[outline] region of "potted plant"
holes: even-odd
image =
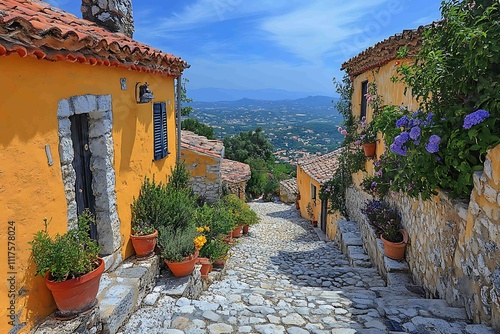
[[[196,238],[196,231],[194,227],[176,230],[172,228],[160,227],[159,229],[158,244],[161,251],[161,257],[164,261],[175,277],[183,277],[189,275],[193,272],[198,255],[198,253],[195,247],[194,239]]]
[[[360,123],[361,130],[359,134],[359,140],[363,147],[364,152],[366,157],[371,157],[375,156],[377,136],[377,132],[374,126],[373,122],[367,123],[364,117]]]
[[[314,212],[314,208],[315,204],[314,202],[309,202],[307,206],[307,211],[309,218],[310,219],[313,226],[313,227],[317,227],[317,220],[313,219],[315,218]]]
[[[250,207],[246,206],[242,209],[240,216],[241,221],[243,224],[243,233],[244,235],[249,233],[249,227],[258,223],[260,219],[255,212]]]
[[[209,258],[213,262],[215,267],[223,267],[227,258],[227,254],[229,250],[229,246],[220,238],[214,238],[206,243],[202,249],[200,250],[200,254],[205,257]]]
[[[132,214],[132,232],[130,237],[137,257],[139,259],[144,259],[153,255],[156,244],[156,240],[158,235],[155,225],[159,225],[164,216],[161,204],[166,196],[166,188],[160,183],[156,185],[154,178],[151,182],[148,178],[145,178],[141,187],[138,198],[134,198],[131,208]]]
[[[386,256],[395,260],[400,260],[404,258],[405,252],[405,247],[408,241],[408,235],[406,231],[401,228],[401,218],[397,210],[384,201],[370,200],[367,203],[363,211],[367,217],[370,224],[375,230],[375,232],[381,239],[384,245],[384,251]]]
[[[243,212],[248,209],[245,202],[240,199],[234,194],[230,194],[223,197],[221,202],[224,207],[233,215],[236,225],[233,229],[231,233],[231,238],[238,238],[242,235],[242,231],[244,223]]]
[[[45,218],[45,229],[38,232],[30,243],[32,250],[32,257],[36,267],[35,275],[43,275],[47,287],[51,291],[58,309],[58,316],[63,319],[69,319],[94,307],[97,302],[96,298],[98,291],[101,276],[105,268],[103,260],[98,257],[100,249],[95,240],[90,239],[90,224],[95,221],[92,214],[87,208],[78,218],[77,227],[68,231],[64,235],[57,234],[52,238],[47,231],[48,224]]]

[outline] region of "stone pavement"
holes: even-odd
[[[261,223],[251,228],[251,233],[243,237],[232,250],[233,254],[228,261],[226,273],[220,280],[215,282],[196,301],[185,298],[175,298],[163,293],[162,286],[158,285],[144,300],[141,308],[132,315],[119,332],[124,334],[133,333],[260,333],[264,334],[285,333],[293,334],[314,333],[348,334],[361,333],[371,334],[408,332],[413,333],[465,333],[470,334],[495,333],[484,325],[472,325],[465,318],[464,309],[448,307],[442,300],[426,300],[402,287],[392,286],[388,287],[374,268],[351,267],[348,260],[334,243],[319,241],[311,226],[310,222],[299,217],[294,207],[280,203],[252,202],[251,206],[262,219]]]

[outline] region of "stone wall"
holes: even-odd
[[[132,37],[134,30],[134,26],[132,14],[132,4],[131,0],[82,0],[82,4],[81,9],[83,18],[93,22],[106,29],[112,32],[121,32],[130,37]]]
[[[182,153],[187,165],[187,167],[190,172],[191,176],[189,183],[192,187],[194,192],[209,202],[213,202],[220,198],[221,190],[221,166],[220,159],[212,158],[214,159],[203,159],[203,163],[200,163],[197,159],[195,163],[188,157],[190,154],[184,149]],[[192,152],[191,152],[191,157],[202,156]],[[200,168],[204,171],[200,173]]]
[[[474,187],[469,203],[451,200],[443,191],[430,200],[413,199],[403,194],[394,194],[387,199],[401,211],[403,227],[409,232],[410,242],[407,248],[406,259],[416,283],[425,289],[428,297],[441,297],[453,306],[465,306],[469,318],[476,322],[491,324],[495,329],[500,330],[500,165],[500,145],[490,151],[484,164],[484,171],[474,173]],[[356,188],[351,188],[346,196],[351,220],[366,222],[361,210],[369,195]],[[376,240],[366,223],[361,223],[364,245],[370,256],[375,255]]]
[[[223,181],[223,186],[225,190],[226,191],[231,194],[238,196],[238,198],[242,200],[246,200],[246,182],[234,183],[226,181]]]

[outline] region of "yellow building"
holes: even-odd
[[[2,252],[0,305],[13,305],[14,311],[2,306],[0,332],[5,333],[13,328],[6,320],[13,311],[16,324],[27,329],[54,310],[55,305],[41,277],[35,277],[29,242],[37,231],[44,229],[44,217],[48,220],[49,234],[63,233],[75,223],[78,214],[85,208],[90,208],[97,216],[92,235],[102,248],[107,268],[114,267],[133,253],[129,238],[131,230],[131,202],[138,193],[143,177],[155,175],[157,180],[165,180],[176,160],[174,81],[187,66],[185,61],[135,41],[120,33],[112,33],[91,22],[54,8],[45,3],[25,0],[5,0],[0,3],[0,89],[2,97],[0,104],[0,218],[4,230],[0,234],[0,242],[9,252]],[[10,298],[7,289],[15,287],[15,298]],[[7,287],[7,277],[12,283]]]
[[[338,158],[341,151],[337,150],[321,156],[312,156],[298,161],[297,166],[297,176],[298,202],[301,216],[314,222],[316,222],[323,232],[332,240],[336,232],[332,228],[331,217],[328,213],[328,202],[320,199],[320,195],[321,186],[333,177],[335,171],[338,167]]]

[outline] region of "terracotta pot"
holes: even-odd
[[[190,256],[183,261],[179,262],[174,262],[164,261],[174,276],[179,277],[184,277],[190,275],[194,270],[195,264],[197,260],[199,252],[197,251],[196,250],[195,254]]]
[[[153,254],[154,249],[155,249],[158,232],[156,229],[155,232],[151,234],[142,236],[136,236],[132,235],[130,236],[137,258],[144,258],[148,257]]]
[[[249,233],[249,227],[251,226],[247,225],[244,225],[243,228],[243,233],[244,235]]]
[[[384,245],[384,248],[385,256],[395,260],[400,260],[404,259],[405,253],[405,248],[408,241],[408,235],[406,231],[400,228],[400,232],[403,236],[403,241],[397,243],[391,242],[387,240],[382,236],[384,235],[380,235],[380,237]]]
[[[230,245],[234,245],[234,241],[232,236],[232,232],[230,232],[228,236],[224,237],[223,240],[226,244]]]
[[[215,262],[213,263],[214,267],[219,268],[223,268],[225,265],[225,260],[219,259],[213,261]]]
[[[317,227],[318,225],[318,221],[314,221],[316,220],[312,221],[312,223],[313,227]]]
[[[45,274],[45,283],[49,290],[51,291],[61,317],[67,317],[69,318],[92,308],[96,303],[96,298],[98,291],[101,276],[105,268],[104,261],[99,257],[99,267],[89,273],[74,279],[58,282],[50,280],[50,273]]]
[[[300,205],[297,201],[295,204],[296,210],[299,210],[300,209]]]
[[[232,236],[233,238],[237,238],[241,237],[242,233],[242,230],[243,226],[241,225],[232,230]]]
[[[212,271],[212,266],[211,261],[207,258],[200,258],[197,262],[201,264],[200,273],[201,271],[201,278],[205,279],[208,278],[208,274]]]
[[[366,157],[371,157],[375,156],[376,144],[377,143],[373,142],[371,143],[364,143],[363,145],[363,149]]]

